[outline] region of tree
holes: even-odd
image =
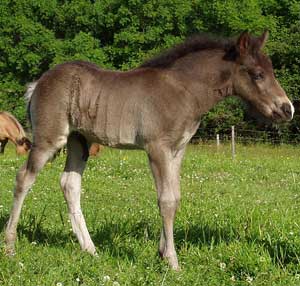
[[[1,0],[0,7],[0,108],[13,112],[21,122],[25,123],[25,106],[22,97],[28,82],[38,79],[41,74],[56,64],[75,59],[89,60],[105,68],[126,70],[138,66],[146,59],[161,51],[178,43],[188,36],[196,33],[203,32],[227,36],[234,36],[245,30],[258,34],[268,28],[271,36],[266,48],[267,53],[271,56],[278,79],[292,99],[299,99],[300,89],[300,27],[299,23],[300,1],[272,0],[226,0],[194,0],[190,1],[170,0],[92,0]],[[234,100],[230,99],[215,108],[204,118],[201,126],[203,134],[219,132],[221,128],[226,128],[232,124],[240,124],[253,128],[253,123],[243,122],[244,114],[242,105]]]

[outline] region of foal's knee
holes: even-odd
[[[158,202],[159,207],[161,215],[164,216],[168,216],[176,212],[176,210],[178,205],[178,201],[174,194],[172,193],[168,194],[165,194],[160,196]]]

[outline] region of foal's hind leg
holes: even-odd
[[[56,149],[51,146],[43,146],[43,148],[38,146],[34,146],[31,150],[28,159],[24,165],[20,169],[16,177],[16,184],[14,192],[14,196],[13,205],[8,223],[7,224],[5,235],[6,251],[8,255],[14,255],[14,246],[16,238],[16,232],[18,221],[20,216],[21,210],[24,200],[38,173],[53,154]]]
[[[177,256],[174,244],[173,227],[176,211],[178,207],[180,199],[180,169],[181,163],[184,153],[184,149],[180,150],[174,155],[169,149],[165,150],[158,148],[153,148],[149,154],[149,160],[151,169],[153,174],[158,195],[158,203],[163,224],[163,227],[161,233],[159,248],[160,255],[168,260],[169,265],[175,270],[179,270]]]
[[[64,196],[68,206],[68,209],[73,231],[76,235],[82,249],[87,251],[92,254],[96,254],[96,250],[94,245],[90,237],[88,230],[86,226],[85,220],[81,210],[80,202],[81,184],[81,178],[84,171],[89,154],[88,144],[83,136],[77,133],[73,133],[68,137],[67,150],[67,160],[65,168],[63,173],[61,177],[61,186],[64,193]]]

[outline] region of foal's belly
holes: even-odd
[[[102,145],[108,146],[113,148],[124,149],[143,149],[143,147],[135,138],[112,136],[108,137],[104,136],[105,137],[97,136],[98,137],[94,139],[98,140],[96,141]]]
[[[107,146],[114,148],[125,149],[143,149],[143,140],[137,135],[138,131],[134,127],[130,125],[126,126],[122,126],[109,124],[107,125],[99,123],[94,124],[88,124],[85,129],[84,126],[82,126],[76,129],[87,138],[88,141],[98,143],[102,145]]]

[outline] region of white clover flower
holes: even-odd
[[[24,264],[21,262],[19,262],[19,266],[22,268],[24,268]]]
[[[265,262],[266,261],[265,257],[260,257],[259,260],[261,262]]]
[[[253,280],[253,278],[251,276],[247,275],[246,278],[246,282],[249,282],[247,283],[252,284]]]
[[[110,276],[106,275],[103,277],[103,281],[105,282],[110,281]]]
[[[116,281],[114,281],[113,284],[113,286],[120,286],[120,284]]]
[[[80,278],[78,276],[76,279],[77,282],[80,282]]]
[[[220,269],[224,271],[226,268],[226,264],[222,262],[220,264]]]

